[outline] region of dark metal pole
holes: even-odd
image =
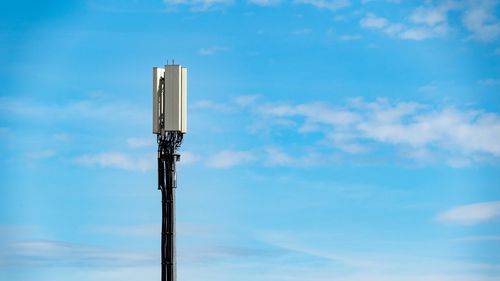
[[[161,247],[161,265],[162,263],[161,278],[162,281],[176,281],[176,267],[175,212],[175,199],[176,177],[176,163],[179,159],[179,155],[175,153],[182,140],[182,135],[174,134],[159,138],[158,157],[158,189],[160,189],[162,194],[162,224]]]

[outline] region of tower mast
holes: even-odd
[[[162,218],[161,241],[161,281],[176,281],[176,245],[175,190],[177,186],[176,181],[176,162],[180,160],[180,155],[178,151],[184,135],[187,131],[187,72],[186,68],[179,65],[166,65],[165,68],[153,67],[153,133],[157,135],[158,151],[158,188],[161,192],[162,196]]]

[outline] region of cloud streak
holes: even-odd
[[[43,103],[32,100],[19,98],[0,98],[0,113],[4,113],[11,118],[29,119],[31,121],[70,122],[74,122],[82,120],[97,120],[103,123],[128,124],[146,124],[150,115],[147,110],[138,110],[137,105],[114,100],[109,100],[105,101],[97,99],[83,100],[74,101],[63,103]]]
[[[463,111],[453,107],[445,107],[438,110],[427,105],[413,102],[391,102],[384,99],[368,102],[358,99],[343,108],[335,107],[320,103],[310,103],[294,105],[286,104],[266,104],[257,109],[262,116],[281,118],[292,118],[301,125],[297,129],[299,133],[320,132],[335,146],[341,149],[346,145],[357,145],[361,147],[368,142],[413,148],[430,148],[444,150],[453,150],[466,155],[477,153],[489,154],[495,157],[500,157],[500,144],[496,141],[500,136],[500,118],[497,114],[474,110],[467,110]]]
[[[297,104],[285,103],[254,103],[245,109],[256,115],[255,121],[260,131],[265,130],[272,133],[284,131],[319,137],[314,147],[322,150],[323,159],[326,151],[331,157],[339,152],[351,155],[375,155],[380,151],[390,148],[399,156],[422,163],[445,163],[452,167],[464,167],[475,163],[496,161],[500,156],[500,145],[497,140],[500,139],[500,116],[495,113],[474,109],[463,109],[453,106],[436,106],[415,102],[391,101],[383,98],[371,101],[356,98],[348,100],[346,103],[333,105],[320,102],[314,102]],[[214,157],[227,160],[212,160],[210,167],[228,167],[251,162],[257,159],[248,152],[235,153],[227,151]],[[282,147],[269,144],[266,151],[259,150],[258,155],[268,154],[268,164],[284,165],[288,163],[297,162]],[[327,161],[314,160],[317,163],[332,163],[331,158]],[[217,112],[227,114],[238,114],[237,111]]]
[[[334,11],[347,7],[351,5],[351,1],[347,0],[295,0],[295,3],[302,4],[310,5],[315,7],[319,9],[324,9]]]
[[[459,26],[450,27],[449,15],[451,11],[460,13],[461,23],[461,27],[471,34],[467,38],[478,41],[489,42],[496,40],[500,37],[500,22],[494,12],[499,1],[481,0],[483,1],[443,1],[436,5],[425,5],[417,7],[408,15],[404,21],[395,23],[385,18],[377,16],[372,13],[368,13],[365,17],[360,20],[360,26],[364,28],[379,30],[390,36],[406,40],[417,40],[417,41],[435,38],[442,38],[448,35],[451,31]]]
[[[431,38],[442,37],[448,33],[448,25],[443,21],[445,16],[440,17],[437,12],[420,9],[410,16],[411,25],[399,23],[393,23],[384,17],[380,17],[372,13],[368,13],[365,17],[360,20],[360,27],[368,29],[379,30],[390,36],[406,40],[414,40],[418,41]]]
[[[153,163],[154,155],[147,155],[135,157],[125,153],[121,152],[103,152],[95,154],[88,154],[77,157],[75,160],[76,163],[87,166],[95,166],[107,168],[111,168],[122,169],[132,171],[139,171],[144,172],[152,168]]]
[[[207,164],[209,167],[218,168],[228,168],[236,166],[243,164],[247,164],[256,160],[256,156],[250,151],[223,150],[213,155],[208,159]]]
[[[234,0],[164,0],[164,2],[168,7],[173,8],[179,6],[185,6],[189,7],[191,11],[196,12],[205,12],[213,10],[221,9],[230,5],[234,4]]]
[[[446,223],[462,225],[474,225],[500,219],[500,201],[494,201],[492,202],[486,202],[461,206],[450,209],[441,213],[436,216],[437,221],[442,223]]]
[[[90,266],[105,267],[112,267],[135,266],[150,264],[157,261],[157,255],[152,253],[124,251],[120,250],[115,250],[94,246],[59,241],[45,240],[23,240],[21,241],[0,241],[0,267],[12,267],[27,266],[31,267],[50,266],[67,266],[86,267]]]

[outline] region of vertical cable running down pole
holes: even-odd
[[[158,188],[162,194],[162,222],[161,245],[161,281],[176,281],[176,262],[175,219],[175,199],[176,177],[176,163],[179,159],[179,154],[177,154],[177,150],[181,143],[183,135],[179,132],[167,132],[166,134],[158,136]]]

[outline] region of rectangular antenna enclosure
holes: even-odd
[[[154,67],[153,70],[153,111],[152,109],[153,117],[153,134],[161,134],[161,128],[160,119],[163,112],[163,87],[164,83],[163,79],[165,70],[159,67]]]
[[[162,134],[169,131],[174,131],[183,133],[187,133],[187,69],[179,65],[166,65],[165,68],[153,67],[153,134]]]
[[[165,65],[165,88],[164,117],[165,131],[178,131],[182,133],[187,133],[187,69],[179,65]]]

